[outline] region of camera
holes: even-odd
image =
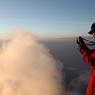
[[[84,43],[83,39],[80,35],[77,39],[77,43],[80,44]]]

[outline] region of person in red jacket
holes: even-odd
[[[77,39],[78,49],[82,55],[83,57],[84,63],[85,63],[90,66],[92,66],[92,71],[91,72],[89,81],[88,86],[86,90],[86,95],[95,95],[95,49],[90,50],[85,44],[82,38],[83,37],[80,37]],[[91,26],[91,31],[87,32],[90,34],[95,38],[95,24],[94,22]]]

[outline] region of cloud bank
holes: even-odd
[[[65,83],[65,75],[63,69],[63,64],[59,61],[55,60],[50,53],[48,48],[44,45],[43,44],[38,42],[34,35],[30,32],[26,32],[19,29],[18,29],[13,33],[11,35],[6,42],[6,40],[2,42],[1,41],[0,48],[0,95],[81,95],[81,93],[78,93],[79,88],[81,88],[81,85],[79,85],[84,83],[84,87],[87,82],[86,80],[88,76],[88,73],[79,74],[81,75],[76,79],[72,80],[68,88],[72,90],[68,90]],[[84,78],[85,75],[85,80]],[[75,87],[76,85],[76,89]]]
[[[60,95],[64,92],[63,91],[61,83],[62,81],[61,74],[62,64],[58,63],[51,55],[50,56],[49,49],[42,44],[37,42],[33,36],[30,32],[23,32],[19,30],[19,33],[18,31],[14,33],[10,36],[10,41],[7,41],[2,44],[0,51],[0,95]]]

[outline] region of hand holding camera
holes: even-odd
[[[87,48],[87,47],[84,42],[82,37],[80,36],[79,36],[76,41],[76,42],[78,45],[78,50],[81,52]]]
[[[80,44],[84,44],[83,38],[80,36],[79,36],[76,41],[76,43],[82,45]]]

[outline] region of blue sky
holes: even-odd
[[[75,37],[80,35],[83,36],[88,36],[87,32],[90,30],[90,27],[93,22],[95,22],[95,0],[0,0],[0,35],[2,36],[3,34],[8,33],[12,31],[13,28],[17,26],[24,30],[28,31],[32,31],[33,33],[39,37],[51,37],[55,38],[62,37]]]

